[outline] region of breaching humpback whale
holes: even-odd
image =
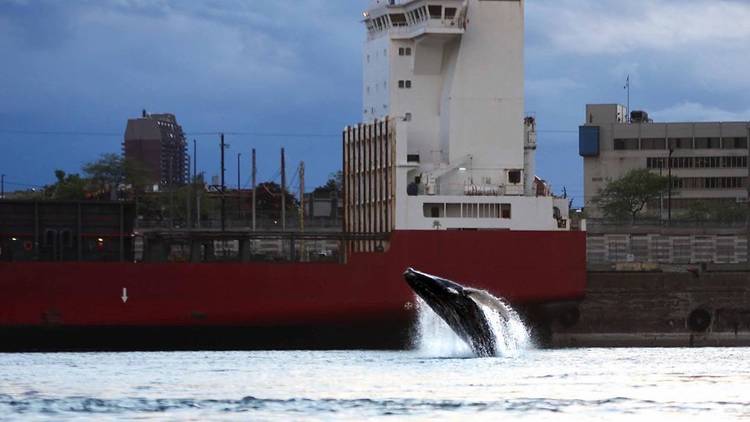
[[[507,309],[500,301],[487,292],[465,287],[451,281],[414,270],[410,267],[404,274],[405,279],[413,291],[441,318],[445,321],[456,334],[466,342],[475,354],[480,357],[495,356],[497,351],[497,340],[491,325],[479,304],[495,309],[506,322],[509,316]]]

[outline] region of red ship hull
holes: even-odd
[[[401,277],[408,266],[489,291],[524,309],[562,302],[581,300],[586,282],[584,232],[438,231],[400,231],[392,233],[390,247],[385,253],[353,253],[346,264],[324,263],[219,263],[192,264],[90,263],[0,263],[0,350],[29,350],[106,349],[129,350],[163,349],[366,348],[399,348],[408,343],[408,328],[414,316],[414,295]],[[127,301],[123,301],[123,289],[127,289]]]

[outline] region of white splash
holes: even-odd
[[[471,296],[483,311],[494,333],[499,357],[518,357],[523,351],[532,347],[529,333],[518,314],[510,305],[486,292],[482,291],[472,291]],[[417,304],[418,320],[414,340],[418,351],[425,356],[436,357],[466,357],[473,356],[471,349],[421,298],[417,298]]]

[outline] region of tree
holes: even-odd
[[[82,167],[83,172],[89,179],[92,190],[99,193],[108,192],[110,200],[118,199],[116,194],[119,187],[123,185],[129,185],[136,197],[138,192],[144,191],[150,181],[149,172],[146,166],[142,163],[136,160],[130,159],[125,159],[120,155],[111,153],[101,154],[99,159],[95,161],[87,163]]]
[[[72,174],[68,175],[64,170],[55,170],[56,183],[45,188],[46,196],[56,200],[82,200],[86,199],[86,189],[87,181],[78,174]]]
[[[327,182],[323,185],[316,188],[313,192],[314,196],[319,197],[325,196],[329,196],[335,192],[339,197],[343,189],[343,171],[336,171],[338,172],[331,173]]]
[[[265,182],[259,184],[256,189],[257,193],[256,203],[258,214],[270,218],[280,218],[281,214],[281,186],[273,182]],[[298,209],[299,204],[296,198],[287,189],[285,192],[286,215],[290,216],[292,212]]]
[[[82,169],[85,175],[90,179],[93,189],[98,192],[109,192],[112,200],[116,199],[116,192],[119,185],[124,183],[126,175],[124,161],[120,155],[111,153],[102,154],[98,160],[85,164]]]
[[[636,169],[630,171],[620,179],[609,182],[605,188],[601,189],[594,201],[606,217],[619,220],[630,218],[631,222],[635,220],[649,202],[659,197],[669,186],[669,178],[655,174],[646,169]]]

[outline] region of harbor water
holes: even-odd
[[[573,349],[569,350],[525,350],[514,356],[476,359],[461,354],[438,356],[424,350],[401,352],[348,351],[329,352],[213,352],[167,353],[14,354],[0,355],[0,420],[371,420],[585,420],[630,420],[647,417],[656,420],[748,420],[750,413],[750,349]]]

